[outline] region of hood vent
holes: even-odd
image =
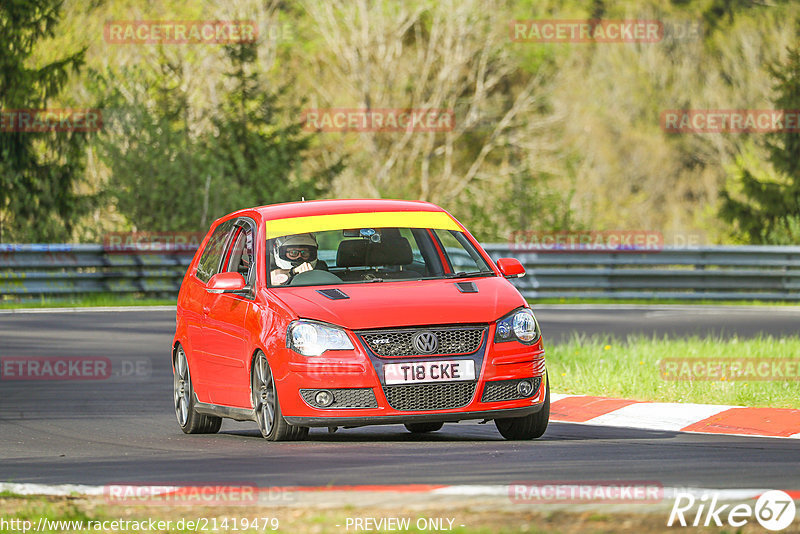
[[[317,290],[317,292],[330,299],[333,300],[349,299],[350,297],[342,291],[333,287],[332,289]]]
[[[455,284],[461,293],[478,293],[477,285],[473,282],[456,282]]]

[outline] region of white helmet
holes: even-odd
[[[315,236],[311,233],[304,233],[275,238],[273,249],[273,258],[278,268],[285,269],[290,269],[303,263],[308,262],[311,266],[315,268],[317,263],[317,255],[318,245]],[[286,254],[288,248],[299,247],[308,248],[309,254],[307,260],[301,257],[294,259],[289,259]]]

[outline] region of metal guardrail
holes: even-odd
[[[566,252],[562,251],[532,252],[512,248],[507,245],[489,244],[484,247],[493,259],[505,256],[516,257],[526,267],[526,276],[513,282],[526,298],[562,298],[721,300],[771,300],[794,301],[800,300],[800,246],[719,246],[696,248],[666,248],[656,251],[638,252],[630,251],[608,252]]]
[[[21,244],[0,244],[0,298],[6,299],[23,297],[102,293],[140,294],[166,296],[176,296],[184,274],[193,257],[193,253],[182,252],[165,254],[146,253],[138,254],[107,251],[103,245],[75,244]]]
[[[483,246],[492,258],[517,257],[527,269],[527,276],[512,281],[526,298],[561,298],[728,300],[734,299],[800,301],[800,247],[742,246],[723,246],[640,252],[627,251],[611,252],[539,252],[514,249],[507,244],[490,244]],[[36,244],[0,244],[0,300],[75,294],[119,293],[175,296],[193,253],[184,252],[132,254],[106,250],[102,245]]]

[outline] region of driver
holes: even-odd
[[[297,274],[313,270],[317,265],[317,256],[318,246],[315,236],[311,233],[304,233],[275,238],[272,252],[274,264],[278,267],[270,272],[271,285],[285,285]]]

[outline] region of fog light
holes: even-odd
[[[528,380],[521,380],[517,385],[517,392],[521,397],[525,397],[530,396],[533,391],[533,384]]]
[[[499,336],[503,339],[507,339],[510,336],[511,332],[511,327],[506,323],[500,323],[497,328],[497,332]]]
[[[315,398],[315,403],[320,406],[326,407],[331,405],[334,401],[334,395],[329,391],[325,390],[321,390],[316,393]]]

